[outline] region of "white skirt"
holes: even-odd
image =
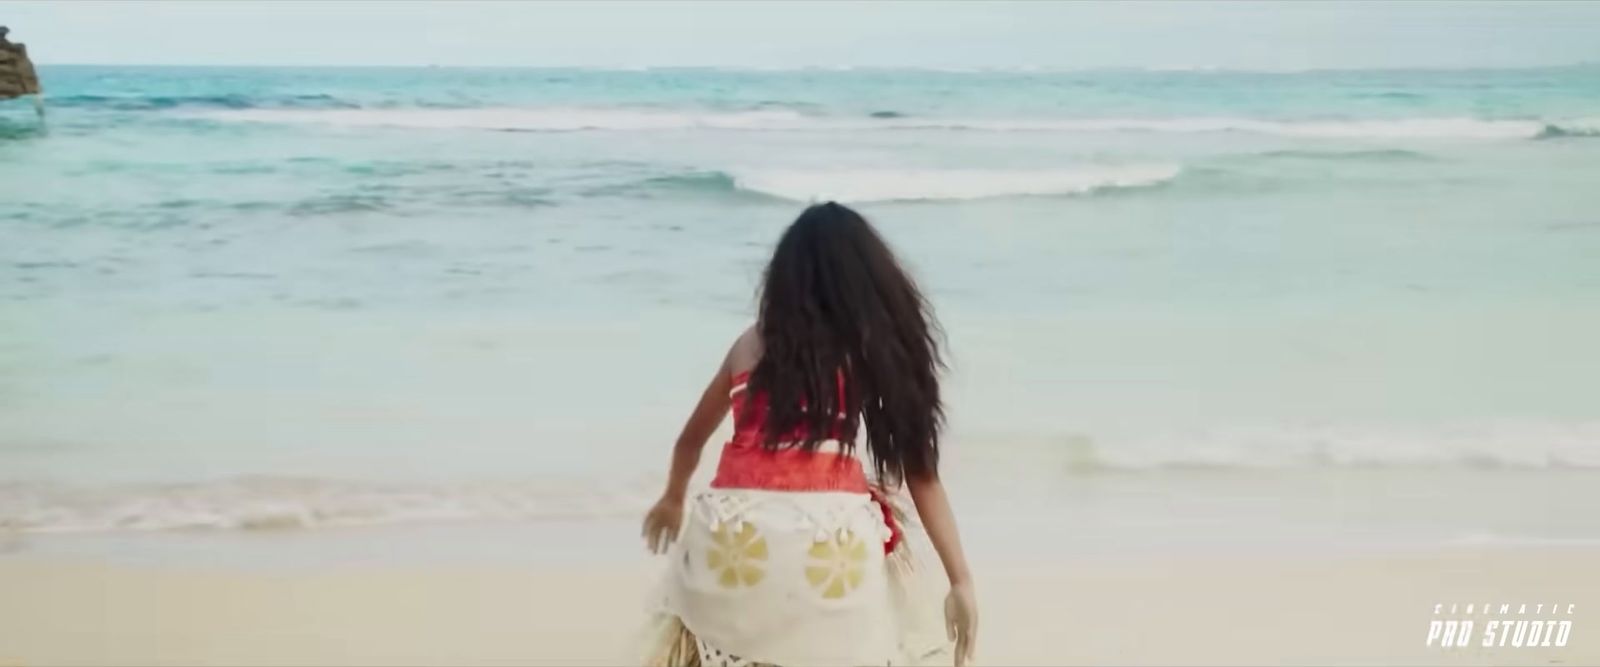
[[[689,500],[684,528],[669,554],[669,568],[658,600],[656,633],[645,662],[659,664],[694,663],[695,645],[710,646],[744,661],[782,665],[882,665],[919,664],[946,648],[936,586],[922,582],[906,539],[893,555],[884,553],[891,534],[880,506],[867,494],[840,492],[801,492],[711,488]]]

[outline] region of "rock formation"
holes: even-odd
[[[0,25],[0,100],[40,93],[41,89],[35,69],[27,55],[25,45],[11,42],[5,37],[9,29]]]

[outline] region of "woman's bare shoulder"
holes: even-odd
[[[763,348],[761,338],[757,327],[753,324],[748,327],[735,339],[728,354],[727,367],[730,374],[735,375],[752,370],[760,360]]]

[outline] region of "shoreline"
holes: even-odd
[[[984,615],[978,664],[1592,664],[1600,661],[1600,643],[1592,639],[1591,621],[1600,607],[1600,548],[1459,548],[1412,553],[1320,555],[1251,554],[1228,557],[1173,555],[1135,560],[1083,559],[1054,563],[1034,553],[1024,567],[978,566],[979,596]],[[660,561],[550,566],[427,564],[302,567],[274,570],[195,565],[109,564],[95,559],[16,553],[0,560],[0,664],[248,664],[316,665],[507,664],[621,664],[644,624],[644,606]],[[1424,644],[1435,604],[1575,604],[1571,637],[1565,648],[1430,648]]]

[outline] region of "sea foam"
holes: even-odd
[[[1085,194],[1103,190],[1154,186],[1176,178],[1181,170],[1178,165],[1156,164],[1127,166],[1093,166],[1047,170],[895,169],[777,169],[734,172],[733,181],[736,188],[796,201],[807,201],[828,199],[857,202],[933,200],[967,200],[1000,197],[1066,195]]]
[[[38,482],[0,482],[0,532],[45,533],[83,533],[122,531],[213,530],[272,531],[422,523],[452,523],[487,520],[518,520],[631,515],[646,505],[656,484],[563,484],[550,481],[452,483],[393,483],[301,477],[247,476],[198,482],[83,486]]]
[[[644,511],[659,490],[660,478],[654,474],[613,476],[603,480],[541,478],[452,481],[380,481],[311,477],[251,475],[175,483],[66,484],[43,481],[0,481],[0,534],[135,532],[184,530],[283,531],[382,525],[632,517]],[[982,457],[953,459],[969,478],[1071,485],[1070,476],[1164,474],[1185,471],[1313,471],[1352,470],[1469,471],[1600,471],[1600,422],[1552,423],[1489,420],[1446,428],[1367,428],[1311,425],[1118,434],[986,439]],[[1018,461],[1028,466],[1027,480],[1011,476]]]

